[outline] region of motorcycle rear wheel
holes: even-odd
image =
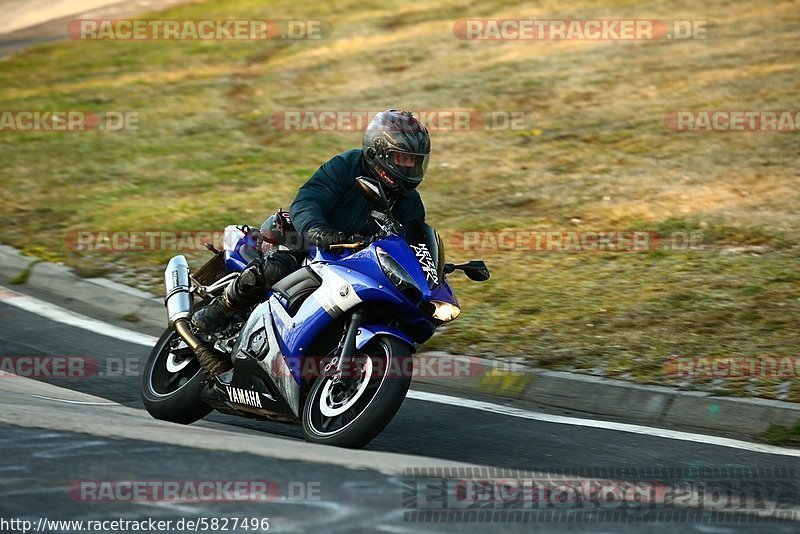
[[[144,366],[141,382],[141,395],[145,408],[154,418],[182,424],[190,424],[208,415],[213,409],[201,399],[200,395],[206,385],[206,377],[200,368],[199,363],[189,347],[184,344],[173,330],[167,329],[153,348]],[[175,342],[179,342],[179,348],[173,350],[170,345]]]

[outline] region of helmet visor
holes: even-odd
[[[395,150],[389,150],[387,154],[387,167],[398,177],[418,183],[422,181],[428,166],[429,158],[430,154],[423,154],[413,153]]]

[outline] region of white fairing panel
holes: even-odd
[[[245,234],[235,225],[229,225],[224,228],[223,245],[223,249],[229,252],[233,252],[237,243]]]
[[[312,293],[311,298],[314,298],[325,311],[332,316],[336,317],[354,307],[362,302],[352,286],[342,277],[327,265],[322,265],[314,269],[322,278],[322,285]]]

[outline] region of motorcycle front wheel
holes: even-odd
[[[402,404],[409,388],[413,372],[413,361],[410,347],[398,339],[388,336],[376,336],[352,358],[352,363],[342,376],[319,376],[312,386],[306,399],[302,421],[306,441],[316,443],[351,448],[363,447],[378,435],[392,419]]]

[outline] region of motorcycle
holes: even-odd
[[[459,269],[474,281],[485,281],[491,276],[484,262],[475,260],[462,264],[445,263],[443,241],[428,224],[405,229],[395,220],[381,185],[361,176],[356,185],[374,206],[371,215],[380,231],[365,241],[323,248],[310,247],[303,267],[274,284],[259,304],[235,317],[220,331],[208,336],[190,324],[194,310],[222,292],[259,253],[259,234],[246,227],[228,227],[222,251],[207,245],[216,255],[193,276],[183,255],[172,257],[165,271],[165,301],[169,325],[152,350],[143,369],[141,389],[144,406],[154,418],[185,424],[195,422],[215,409],[223,413],[302,425],[306,441],[350,448],[361,448],[377,436],[396,414],[406,396],[413,374],[413,353],[434,334],[436,328],[457,318],[461,310],[446,276]]]

